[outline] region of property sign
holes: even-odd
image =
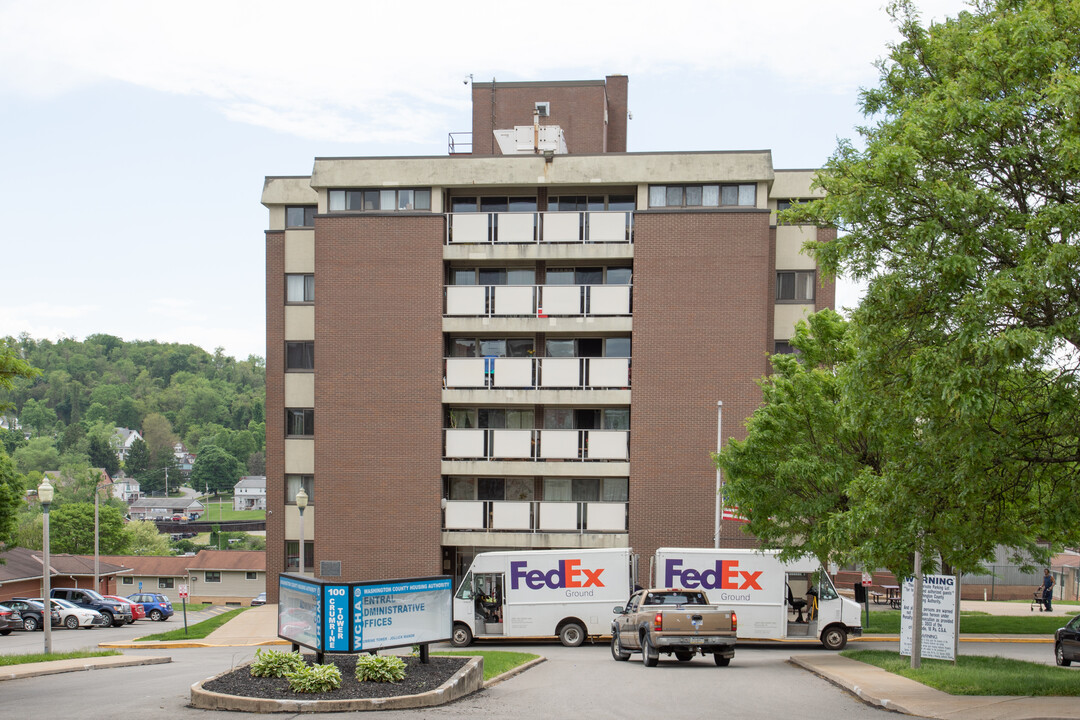
[[[447,639],[453,624],[452,593],[452,580],[447,577],[439,577],[354,586],[352,590],[353,652],[433,642]]]
[[[954,661],[957,637],[957,580],[955,576],[929,575],[923,577],[922,590],[922,625],[921,657]],[[900,655],[911,656],[914,621],[914,579],[907,579],[903,585],[900,645]]]
[[[349,603],[349,587],[345,585],[326,585],[323,589],[325,604],[323,635],[325,642],[324,651],[349,653],[349,645],[348,628],[350,612]]]
[[[181,598],[185,598],[189,597],[188,587],[185,583],[178,586],[178,596]]]
[[[872,578],[871,574],[867,572],[863,572],[862,575],[861,582],[862,586],[867,587],[872,586]]]

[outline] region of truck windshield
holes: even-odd
[[[460,586],[456,595],[456,599],[468,600],[472,598],[473,577],[471,572],[466,574],[466,575]]]
[[[827,573],[820,571],[814,573],[817,583],[819,594],[819,601],[834,600],[838,595]]]

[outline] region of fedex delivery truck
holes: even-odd
[[[710,602],[723,608],[735,610],[738,618],[738,640],[818,638],[827,649],[838,650],[844,648],[849,637],[862,634],[860,608],[853,600],[838,595],[827,573],[816,559],[808,557],[790,562],[781,562],[776,551],[737,549],[703,549],[659,548],[655,556],[656,587],[673,587],[704,590]]]
[[[627,548],[612,549],[534,550],[480,553],[475,557],[454,598],[454,618],[452,642],[457,647],[469,645],[474,638],[484,639],[514,637],[557,636],[565,646],[579,646],[587,635],[601,635],[609,632],[614,615],[613,608],[624,603],[631,590],[631,550]]]

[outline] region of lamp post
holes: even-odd
[[[305,559],[304,514],[308,501],[308,496],[302,486],[297,493],[295,499],[297,507],[299,511],[299,558],[298,562],[299,570],[299,574],[305,575]]]
[[[49,511],[54,495],[54,489],[45,478],[38,487],[38,497],[43,509],[43,613],[44,651],[47,656],[52,653],[51,610],[51,583],[50,544]]]

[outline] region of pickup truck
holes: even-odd
[[[611,652],[616,661],[627,661],[632,652],[642,652],[645,667],[657,666],[660,653],[673,654],[681,662],[690,661],[696,654],[713,655],[716,665],[727,666],[733,657],[736,643],[737,618],[735,613],[710,604],[705,594],[698,590],[670,588],[638,590],[632,594],[626,606],[613,608],[616,616],[612,624]]]

